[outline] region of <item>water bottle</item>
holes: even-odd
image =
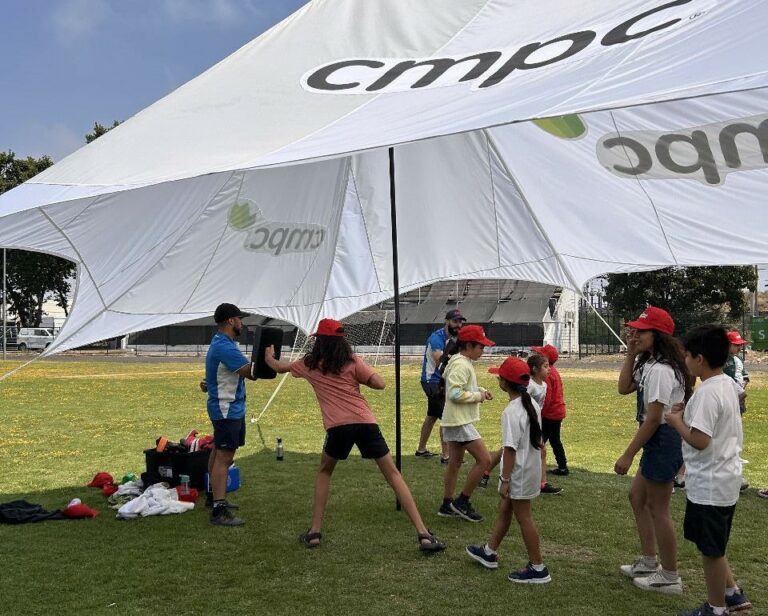
[[[277,438],[276,451],[276,460],[279,461],[283,461],[284,457],[284,448],[283,443],[281,438]]]
[[[181,492],[180,490],[181,495],[185,495],[185,496],[190,494],[190,476],[183,474],[179,476],[181,488]]]

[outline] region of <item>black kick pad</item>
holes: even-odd
[[[279,360],[281,351],[284,329],[273,327],[252,326],[253,332],[252,374],[256,379],[274,379],[277,373],[268,366],[264,360],[265,349],[270,346],[274,346],[275,356]]]

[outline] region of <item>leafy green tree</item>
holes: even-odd
[[[708,322],[721,322],[734,325],[746,314],[748,307],[745,290],[754,292],[757,286],[757,274],[753,266],[674,267],[648,272],[621,274],[610,274],[606,276],[608,282],[605,288],[605,299],[614,312],[625,318],[634,318],[649,304],[665,309],[672,315],[676,323],[676,334],[682,334],[692,326]]]
[[[93,131],[85,135],[86,143],[90,143],[99,137],[106,133],[113,128],[117,127],[120,123],[116,119],[111,127],[105,127],[96,121],[94,124]]]
[[[75,270],[74,263],[52,255],[20,250],[8,249],[7,254],[7,301],[10,313],[16,316],[23,326],[38,326],[42,318],[43,305],[47,298],[52,298],[68,313],[68,295],[70,291],[70,280]],[[31,157],[19,160],[12,151],[0,152],[0,194],[30,179],[54,163],[47,155],[38,159]]]

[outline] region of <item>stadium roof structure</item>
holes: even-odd
[[[768,263],[768,216],[764,204],[768,178],[768,4],[762,0],[602,0],[529,2],[520,0],[315,0],[209,70],[21,186],[0,196],[0,246],[46,252],[70,259],[77,264],[77,287],[70,315],[47,354],[110,337],[210,315],[221,300],[310,330],[321,316],[342,317],[391,297],[395,292],[390,201],[389,147],[393,151],[401,290],[408,291],[442,280],[499,278],[577,289],[595,275],[681,265]]]

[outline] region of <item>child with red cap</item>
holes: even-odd
[[[443,437],[448,446],[449,459],[444,476],[444,498],[437,515],[444,517],[458,517],[471,522],[480,522],[483,518],[471,505],[470,498],[491,460],[488,450],[474,424],[480,419],[480,404],[493,398],[491,393],[478,385],[473,363],[481,357],[486,346],[493,346],[494,342],[487,338],[482,327],[478,325],[464,325],[458,332],[458,352],[451,357],[444,372],[446,399],[442,419]],[[470,470],[459,498],[453,499],[459,471],[465,450],[475,459],[475,464]]]
[[[546,395],[541,409],[543,444],[549,441],[558,466],[550,472],[555,475],[564,476],[569,475],[569,471],[565,449],[562,443],[560,434],[562,422],[566,416],[566,408],[564,400],[562,379],[554,365],[560,357],[556,348],[550,344],[531,347],[532,352],[546,356],[549,362],[549,371],[545,380],[547,385]],[[542,458],[543,472],[546,472],[546,447],[542,447]],[[546,477],[542,476],[542,482],[546,483]]]
[[[629,497],[634,515],[641,548],[640,554],[631,565],[623,565],[619,568],[623,574],[633,578],[634,585],[642,589],[671,594],[682,594],[682,583],[677,571],[677,549],[675,528],[670,515],[669,508],[675,476],[682,463],[682,440],[677,431],[666,423],[666,417],[674,405],[689,399],[692,393],[692,380],[686,365],[682,346],[673,336],[675,326],[672,317],[664,309],[648,306],[636,320],[627,323],[627,353],[619,376],[618,390],[621,395],[636,393],[638,429],[625,451],[615,463],[614,471],[620,475],[626,475],[637,453],[643,449],[638,471],[632,482]]]
[[[364,459],[373,459],[399,500],[417,531],[418,548],[424,552],[435,552],[445,549],[445,545],[426,528],[409,488],[394,463],[388,447],[370,407],[360,391],[360,384],[382,391],[385,387],[384,379],[360,357],[354,353],[346,339],[343,323],[332,319],[322,319],[318,325],[312,349],[302,358],[292,363],[276,359],[272,345],[265,350],[265,361],[270,368],[279,373],[290,372],[294,377],[306,379],[313,388],[319,404],[326,433],[320,465],[315,482],[312,521],[308,530],[299,536],[299,540],[307,549],[320,546],[322,522],[329,496],[331,477],[339,460],[346,460],[353,446],[357,446]]]
[[[747,341],[742,338],[737,330],[732,330],[727,332],[728,339],[730,344],[729,351],[729,356],[723,369],[724,373],[733,379],[740,387],[742,391],[740,398],[740,411],[742,415],[746,410],[745,402],[747,385],[749,384],[750,378],[742,360],[739,355]]]
[[[541,556],[539,534],[531,512],[531,501],[540,493],[541,458],[539,451],[541,444],[540,408],[527,391],[531,377],[528,364],[522,360],[514,357],[508,357],[500,367],[488,369],[490,373],[498,375],[500,388],[509,396],[509,403],[502,414],[501,425],[503,449],[498,489],[501,499],[497,516],[490,536],[486,544],[466,546],[467,554],[486,568],[498,569],[498,549],[509,529],[513,513],[518,523],[528,555],[529,562],[522,570],[510,572],[507,579],[516,583],[541,584],[550,582],[551,578]]]

